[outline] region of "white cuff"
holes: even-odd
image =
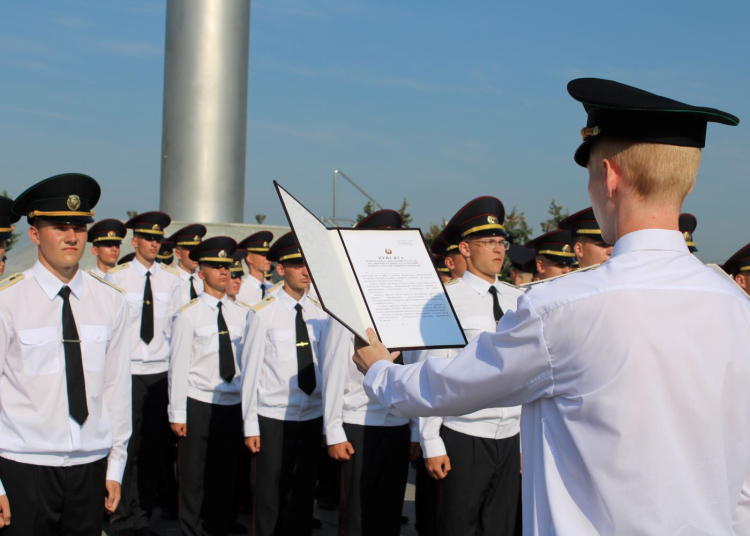
[[[259,424],[257,420],[255,421],[244,421],[244,437],[249,437],[260,436]]]
[[[347,437],[343,427],[334,427],[326,430],[326,442],[327,446],[330,446],[346,442],[347,441]]]
[[[447,454],[443,440],[439,437],[436,438],[422,441],[422,445],[423,455],[424,458],[431,458],[439,456],[443,456]]]
[[[185,410],[170,410],[169,415],[169,422],[176,424],[186,424],[187,414],[186,408]]]
[[[111,480],[122,484],[123,475],[125,468],[125,462],[118,461],[108,460],[106,475],[106,480]]]

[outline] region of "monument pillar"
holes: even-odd
[[[250,20],[250,0],[168,0],[167,5],[160,207],[175,220],[218,223],[243,222]]]

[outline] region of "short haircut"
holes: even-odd
[[[646,143],[610,138],[603,138],[593,143],[590,155],[594,166],[601,170],[602,159],[612,159],[622,170],[623,175],[642,200],[666,204],[682,203],[694,185],[701,158],[701,149],[663,144]]]

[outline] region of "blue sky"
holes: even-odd
[[[245,220],[264,212],[267,223],[285,224],[271,181],[275,178],[318,215],[331,216],[333,169],[342,169],[385,206],[396,208],[406,196],[417,226],[438,222],[478,195],[496,195],[510,209],[517,204],[537,230],[552,197],[572,211],[588,206],[585,171],[571,160],[585,119],[582,107],[567,95],[565,83],[581,75],[611,78],[694,104],[725,109],[744,120],[738,128],[711,125],[697,186],[684,207],[699,218],[696,234],[702,260],[723,260],[749,241],[747,218],[750,195],[750,64],[749,3],[643,2],[483,2],[319,0],[256,0],[252,4]],[[6,0],[0,4],[0,154],[2,185],[13,197],[39,179],[68,170],[89,173],[101,182],[104,192],[98,216],[126,218],[125,210],[145,211],[158,208],[162,111],[165,10],[164,0]],[[354,216],[366,201],[353,188],[339,184],[339,215]]]

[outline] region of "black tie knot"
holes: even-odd
[[[298,312],[300,312],[302,311],[302,307],[301,304],[297,303],[295,306],[295,310]]]
[[[489,292],[494,295],[496,296],[498,291],[497,292],[497,288],[493,286],[492,285],[489,289]]]
[[[220,311],[221,309],[223,304],[220,300],[218,303],[217,301],[217,307]]]
[[[71,291],[70,287],[66,286],[63,286],[60,290],[58,294],[64,299],[62,300],[68,300],[70,295]]]
[[[148,270],[145,275],[147,279],[150,278],[151,274],[150,270],[149,272]]]

